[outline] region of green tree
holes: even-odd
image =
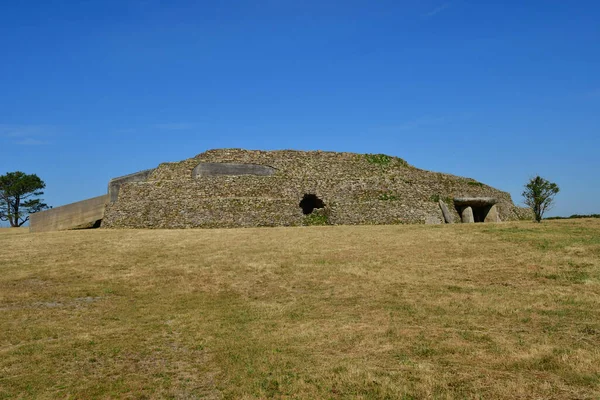
[[[539,176],[536,176],[529,181],[525,186],[525,190],[522,194],[525,200],[525,204],[531,208],[537,222],[541,222],[544,213],[552,207],[554,198],[560,190],[557,185]]]
[[[29,214],[34,213],[49,208],[39,197],[43,194],[45,184],[36,174],[27,174],[17,171],[0,176],[0,221],[8,221],[12,227],[19,227],[26,223],[29,219]]]

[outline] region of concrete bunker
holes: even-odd
[[[210,162],[202,162],[195,167],[192,172],[192,178],[207,176],[240,176],[244,175],[265,176],[270,176],[276,173],[276,169],[270,166],[247,163]]]
[[[461,217],[462,223],[500,222],[498,211],[496,205],[498,201],[497,199],[489,197],[473,197],[469,198],[455,198],[454,203],[456,210]]]
[[[316,209],[321,209],[325,207],[324,201],[314,194],[305,194],[299,204],[299,207],[302,208],[303,214],[308,215],[312,213]]]
[[[106,204],[110,202],[110,195],[104,195],[74,203],[31,214],[30,219],[30,232],[42,232],[73,229],[87,229],[100,227],[101,222],[104,217]]]
[[[112,179],[109,182],[108,189],[109,201],[112,203],[116,202],[122,185],[127,184],[135,183],[139,183],[147,181],[150,176],[154,173],[156,169],[150,169]]]

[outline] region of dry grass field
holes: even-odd
[[[436,226],[356,226],[212,230],[100,230],[31,234],[26,230],[0,229],[0,398],[73,399],[104,398],[187,398],[230,399],[281,398],[329,399],[346,398],[369,399],[471,398],[600,399],[600,220],[567,220],[546,222]]]

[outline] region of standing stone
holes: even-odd
[[[474,223],[474,217],[472,208],[469,205],[462,210],[461,217],[463,223]]]
[[[496,205],[493,205],[488,212],[485,218],[484,222],[488,223],[489,222],[501,222],[499,215],[499,213]]]
[[[453,218],[448,209],[446,203],[441,200],[439,200],[439,204],[440,208],[441,208],[445,223],[454,223]]]

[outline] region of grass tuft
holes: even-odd
[[[365,157],[367,161],[371,164],[382,165],[389,165],[393,158],[390,156],[383,154],[365,154]]]

